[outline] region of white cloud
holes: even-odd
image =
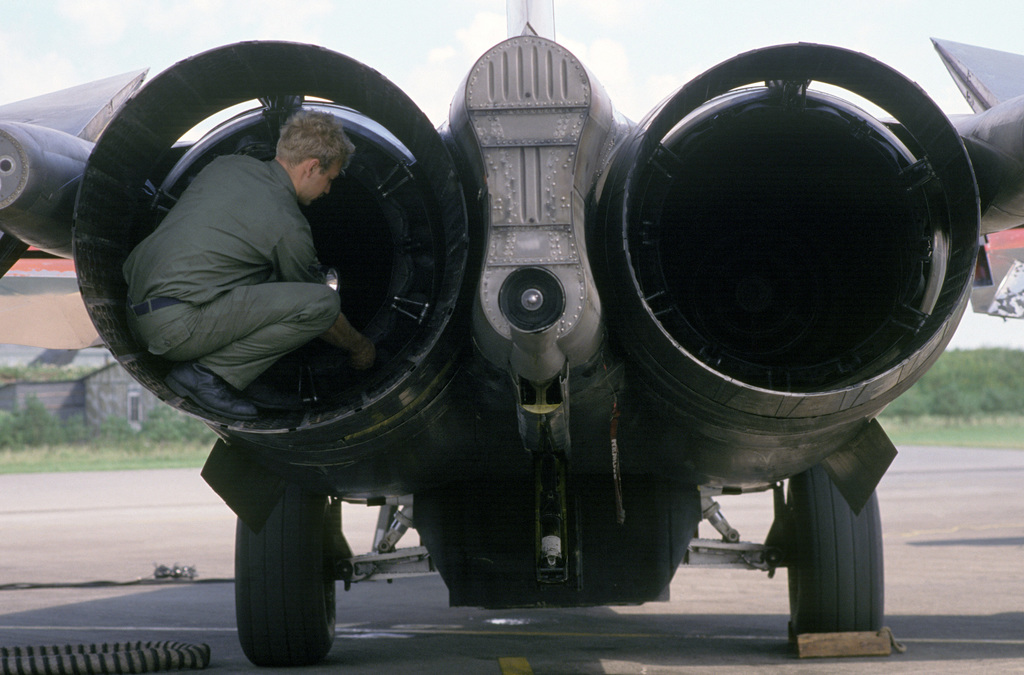
[[[433,48],[428,51],[427,59],[411,70],[408,80],[399,84],[436,125],[446,120],[450,104],[458,86],[475,61],[490,47],[506,38],[506,16],[494,13],[476,13],[468,26],[455,31],[456,43]]]
[[[582,62],[607,91],[615,107],[633,121],[637,121],[666,96],[686,81],[683,77],[669,73],[639,73],[630,61],[628,48],[620,41],[604,38],[585,43],[566,38],[559,41]]]
[[[427,61],[430,63],[443,63],[458,56],[458,52],[453,46],[448,45],[443,47],[430,49],[428,52]]]
[[[304,35],[310,35],[309,42],[318,41],[324,28],[332,20],[334,13],[334,4],[328,0],[304,0],[300,2],[281,2],[277,0],[260,0],[246,4],[256,5],[251,11],[256,30],[259,34],[290,36],[300,39]]]
[[[468,28],[457,30],[456,35],[463,53],[471,54],[474,59],[478,57],[495,44],[507,38],[507,21],[505,15],[493,13],[478,13],[474,17],[472,22]]]
[[[149,10],[141,17],[143,26],[149,31],[163,31],[180,36],[180,39],[189,40],[197,33],[204,33],[213,30],[219,31],[223,30],[221,23],[228,18],[224,11],[224,3],[219,0],[186,0],[171,4],[160,2],[152,2],[148,4]]]
[[[164,0],[159,2],[148,3],[146,12],[139,17],[150,32],[171,32],[177,35],[186,53],[241,40],[276,39],[322,44],[337,21],[334,5],[328,0],[305,0],[301,3],[284,3],[273,0],[250,0],[244,3],[237,0]]]
[[[559,10],[574,11],[584,13],[590,18],[606,26],[617,26],[629,21],[636,20],[646,4],[644,0],[632,0],[628,2],[621,0],[555,0],[555,10],[556,32],[558,25]]]
[[[129,15],[135,13],[136,7],[127,7],[117,0],[62,0],[58,4],[56,14],[65,21],[72,23],[84,36],[87,42],[94,45],[109,45],[117,42],[124,37],[129,23]]]
[[[598,39],[589,44],[586,50],[586,55],[580,57],[595,74],[608,86],[626,86],[632,84],[631,70],[625,46],[621,43],[611,39]]]
[[[74,62],[51,51],[40,54],[33,45],[29,45],[24,37],[13,32],[0,31],[0,62],[3,66],[0,70],[0,105],[25,99],[59,90],[80,83],[76,80]]]
[[[642,101],[637,102],[641,109],[634,114],[636,122],[652,108],[699,73],[695,72],[689,75],[665,74],[653,74],[646,77],[643,83]]]

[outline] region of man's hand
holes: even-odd
[[[375,346],[369,339],[354,329],[343,314],[339,314],[338,318],[328,331],[321,335],[322,339],[333,345],[347,350],[350,354],[352,366],[358,370],[365,370],[373,365],[375,358]]]

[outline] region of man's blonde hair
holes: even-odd
[[[277,157],[291,167],[313,157],[318,160],[322,172],[326,171],[336,162],[340,161],[343,170],[347,165],[356,148],[345,133],[341,120],[330,113],[312,110],[301,110],[290,117],[282,127],[276,150]]]

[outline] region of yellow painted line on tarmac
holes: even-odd
[[[498,660],[502,675],[533,675],[533,671],[527,660],[521,657],[501,657]]]

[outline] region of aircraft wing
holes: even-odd
[[[1024,318],[1024,147],[1024,56],[950,41],[933,39],[935,48],[975,114],[954,119],[954,123],[963,138],[977,177],[982,216],[981,227],[983,239],[976,268],[971,304],[974,312],[1009,318]]]
[[[74,199],[94,143],[123,104],[141,85],[147,70],[126,73],[56,92],[0,106],[0,342],[53,348],[74,349],[99,344],[99,337],[86,312],[77,283],[70,256]]]
[[[96,141],[110,120],[123,104],[141,85],[148,70],[130,72],[28,99],[0,106],[0,121],[13,122],[52,129],[92,142]]]
[[[1019,75],[1024,69],[1024,55],[932,38],[932,42],[941,59],[968,103],[976,113],[981,113],[999,104],[1024,94],[1024,79]]]
[[[0,230],[4,235],[61,257],[71,257],[71,227],[75,195],[94,143],[123,104],[140,86],[147,71],[138,71],[101,80],[29,99],[0,106]],[[3,260],[10,261],[15,245],[8,243],[3,246]]]

